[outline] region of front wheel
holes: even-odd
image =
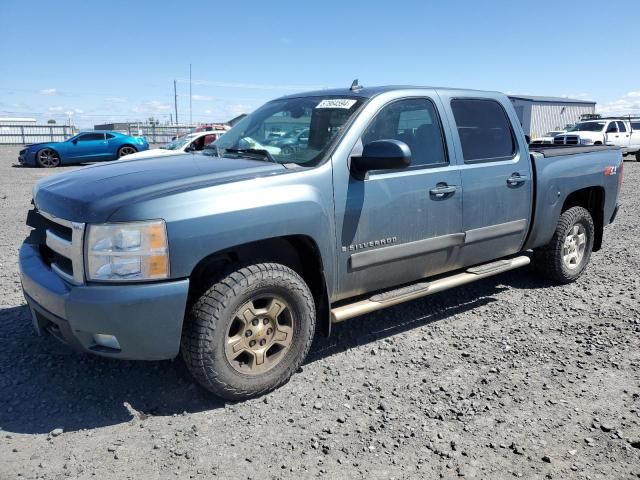
[[[36,160],[39,167],[46,168],[52,168],[60,166],[60,158],[59,154],[55,151],[51,149],[46,148],[37,152]]]
[[[123,146],[118,149],[117,156],[118,159],[124,156],[136,153],[136,149],[134,147],[128,146]]]
[[[534,251],[533,262],[534,268],[543,275],[553,280],[564,284],[572,282],[582,275],[589,262],[594,242],[594,236],[595,230],[593,220],[589,211],[582,207],[573,207],[562,213],[551,241],[546,245]]]
[[[262,395],[284,384],[299,367],[308,353],[315,329],[315,305],[311,292],[302,278],[288,267],[274,263],[260,263],[236,270],[224,276],[203,294],[192,307],[185,320],[181,349],[188,368],[197,381],[208,390],[221,397],[232,400],[239,400]]]

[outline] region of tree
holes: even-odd
[[[47,122],[47,124],[52,124],[50,125],[56,124],[56,120],[54,119],[49,119]]]

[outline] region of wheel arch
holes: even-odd
[[[597,251],[601,249],[603,236],[604,222],[605,189],[601,186],[592,186],[577,190],[568,195],[563,204],[561,212],[562,213],[571,208],[577,206],[587,209],[591,215],[594,223],[595,233],[593,251]]]
[[[213,252],[200,260],[193,269],[190,276],[189,298],[187,304],[188,309],[202,295],[220,273],[235,265],[241,266],[264,261],[280,263],[290,268],[300,275],[309,287],[313,295],[316,306],[318,332],[326,336],[330,335],[330,312],[328,291],[323,262],[318,246],[314,239],[306,235],[289,235],[259,240]]]

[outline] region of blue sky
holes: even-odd
[[[63,121],[71,115],[75,124],[84,127],[107,121],[142,120],[152,116],[166,122],[173,111],[173,79],[178,81],[179,120],[189,120],[188,67],[193,64],[193,121],[218,121],[255,108],[267,100],[284,94],[325,87],[348,86],[356,76],[363,85],[410,84],[477,88],[532,95],[569,96],[596,100],[604,113],[640,113],[640,76],[638,28],[640,0],[621,0],[609,5],[601,0],[531,1],[474,0],[423,1],[332,0],[291,2],[275,0],[234,2],[188,1],[93,1],[2,0],[0,15],[0,116],[24,116]]]

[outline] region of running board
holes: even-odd
[[[422,281],[375,295],[367,299],[337,307],[331,310],[331,323],[337,323],[348,319],[436,293],[473,282],[494,275],[528,265],[530,261],[529,257],[524,255],[508,259],[504,259],[476,266],[456,274],[431,281]]]

